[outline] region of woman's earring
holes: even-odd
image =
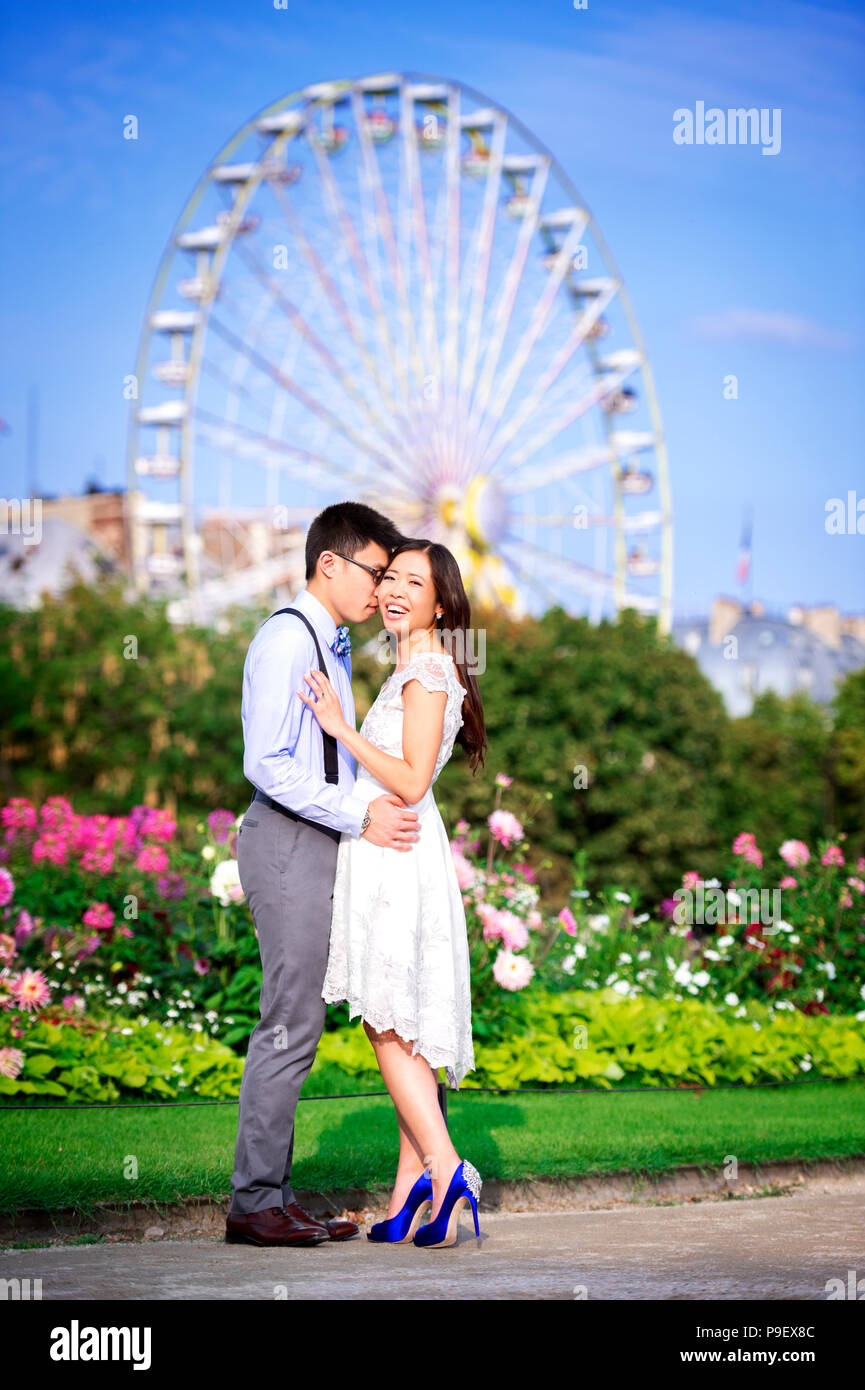
[[[441,628],[443,621],[443,615],[438,613],[437,618],[437,627]]]

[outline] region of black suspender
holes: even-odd
[[[338,783],[338,754],[336,737],[322,730],[324,753],[325,781],[334,784]],[[269,616],[276,616],[280,613],[290,613],[300,618],[309,630],[315,644],[320,669],[326,673],[326,667],[316,631],[306,616],[301,611],[291,607],[286,607]]]

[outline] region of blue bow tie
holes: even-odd
[[[338,627],[334,638],[330,645],[331,650],[338,656],[342,656],[350,652],[351,648],[351,643],[349,635],[349,628],[345,625]]]

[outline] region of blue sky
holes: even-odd
[[[3,495],[24,492],[27,388],[38,385],[41,404],[38,481],[45,491],[76,491],[94,472],[104,485],[124,485],[127,411],[120,384],[134,361],[143,310],[167,236],[195,183],[225,139],[261,107],[312,81],[407,69],[454,78],[503,104],[552,151],[594,214],[626,281],[652,363],[668,443],[675,519],[675,601],[678,612],[700,612],[716,592],[735,592],[736,555],[744,508],[754,514],[753,593],[772,606],[835,601],[846,611],[865,611],[865,537],[825,533],[826,499],[865,491],[863,459],[863,195],[865,10],[858,4],[652,2],[541,0],[522,5],[474,0],[411,7],[385,0],[364,8],[323,0],[294,0],[278,11],[267,0],[77,2],[72,6],[6,7],[0,65],[3,316],[0,412],[12,429],[0,438]],[[769,158],[756,146],[679,146],[672,140],[674,110],[705,106],[781,108],[783,146]],[[140,139],[121,139],[123,116],[139,117]],[[723,378],[738,376],[739,399],[723,399]]]

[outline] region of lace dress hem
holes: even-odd
[[[456,1059],[452,1048],[444,1048],[416,1039],[417,1027],[413,1022],[392,1013],[378,1013],[357,1000],[348,999],[331,991],[323,990],[322,996],[327,1004],[348,1003],[350,1021],[359,1015],[378,1032],[392,1030],[405,1041],[413,1044],[412,1055],[422,1055],[433,1071],[444,1067],[448,1084],[451,1089],[459,1089],[460,1083],[468,1072],[474,1069],[474,1056],[468,1064]]]

